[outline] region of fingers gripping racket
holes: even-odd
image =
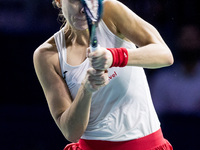
[[[84,8],[84,11],[86,15],[88,26],[89,31],[90,35],[90,49],[91,51],[95,51],[98,47],[98,43],[96,33],[96,28],[102,16],[103,8],[103,3],[102,1],[104,0],[81,0],[82,3]]]

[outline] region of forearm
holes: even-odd
[[[128,56],[129,54],[128,62],[127,66],[139,66],[145,68],[159,68],[171,65],[172,63],[173,65],[173,57],[170,50],[169,51],[168,47],[161,44],[151,44],[132,50],[128,49]]]
[[[81,87],[80,87],[76,97],[71,105],[61,116],[59,122],[59,126],[62,132],[67,139],[68,140],[72,142],[77,142],[84,132],[88,124],[90,111],[91,101],[92,92],[89,92],[84,86],[84,84],[82,84]]]

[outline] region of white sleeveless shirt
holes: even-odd
[[[92,94],[92,98],[89,122],[86,130],[81,138],[84,139],[94,140],[117,141],[124,141],[136,139],[150,134],[156,131],[160,128],[160,123],[154,108],[151,97],[147,81],[143,68],[127,66],[122,68],[118,67],[113,67],[108,69],[109,80],[109,84],[101,88],[97,91]],[[83,63],[78,66],[72,66],[68,64],[66,58],[67,53],[66,49],[65,40],[64,30],[62,29],[54,35],[55,41],[57,46],[62,73],[71,93],[73,100],[77,93],[83,79],[84,79],[87,70],[90,66],[89,59],[86,59]],[[101,47],[109,48],[118,47],[123,47],[127,48],[136,49],[134,44],[121,39],[113,34],[102,20],[99,24],[97,30],[97,35],[98,41]]]

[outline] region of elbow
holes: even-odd
[[[83,131],[80,127],[77,128],[72,126],[68,127],[70,126],[66,127],[64,127],[66,128],[62,130],[62,132],[65,138],[69,141],[75,143],[77,143],[83,134],[84,133],[84,129]]]
[[[80,137],[75,136],[75,134],[68,132],[67,133],[63,133],[64,136],[69,142],[76,143],[79,141]]]
[[[164,45],[163,47],[162,45],[162,53],[161,51],[160,55],[161,53],[160,58],[159,60],[162,62],[160,62],[163,66],[161,67],[167,67],[173,65],[174,61],[174,59],[173,55],[171,51],[168,47]]]
[[[76,143],[78,142],[80,138],[75,138],[71,136],[65,136],[65,137],[69,142]]]
[[[73,142],[74,143],[78,142],[81,136],[81,134],[76,132],[76,131],[73,130],[73,127],[68,126],[62,123],[61,122],[61,116],[60,114],[58,118],[57,116],[56,122],[61,132],[67,141],[68,140],[69,142]]]
[[[171,51],[167,53],[166,56],[166,66],[170,66],[173,65],[174,61],[173,55],[172,55]]]

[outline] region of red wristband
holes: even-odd
[[[127,65],[128,61],[128,52],[126,48],[107,48],[107,50],[109,50],[112,54],[113,58],[113,62],[111,66],[110,65],[110,69],[112,67],[123,67]]]

